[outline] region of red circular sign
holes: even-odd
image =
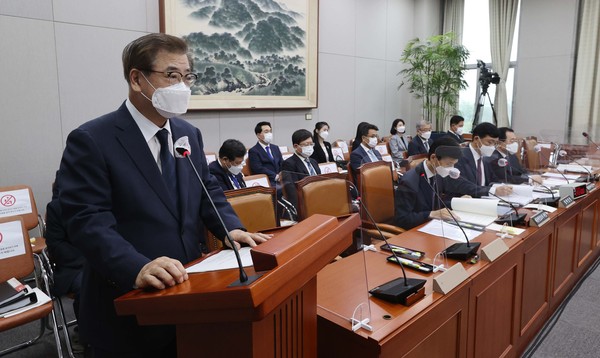
[[[0,198],[0,205],[7,207],[13,206],[16,202],[16,198],[12,195],[8,194],[9,195],[5,195]]]

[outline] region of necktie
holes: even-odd
[[[482,157],[480,157],[477,162],[477,184],[483,186],[485,185],[485,179],[483,173],[483,168]]]
[[[240,189],[241,187],[238,180],[237,180],[236,176],[235,176],[232,174],[230,174],[230,177],[236,189]]]
[[[312,176],[316,175],[316,172],[313,167],[308,157],[307,159],[306,157],[305,161],[307,164],[309,172],[310,175]]]
[[[272,161],[274,158],[272,154],[270,149],[270,145],[267,145],[265,148],[268,154]]]
[[[163,128],[157,132],[156,136],[159,141],[161,147],[160,150],[160,156],[162,176],[173,200],[177,201],[177,184],[175,166],[175,161],[169,150],[169,144],[168,140],[169,132]]]
[[[422,142],[424,143],[425,151],[428,152],[429,152],[429,144],[427,139],[426,141]]]
[[[378,159],[374,153],[372,149],[369,149],[368,151],[368,155],[372,162],[378,161]]]

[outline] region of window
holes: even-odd
[[[487,95],[482,98],[479,80],[479,70],[477,66],[477,60],[482,60],[490,70],[495,71],[491,65],[489,10],[488,1],[474,0],[465,0],[465,10],[463,28],[463,45],[469,50],[470,55],[467,61],[464,79],[467,81],[468,87],[459,93],[459,112],[465,119],[465,133],[471,130],[478,103],[482,103],[480,122],[493,122],[493,116],[490,103],[494,103],[495,89],[495,84],[490,84]],[[506,80],[509,122],[511,122],[514,81],[514,69],[516,63],[519,23],[519,14],[518,12],[511,52],[511,60],[509,72]]]

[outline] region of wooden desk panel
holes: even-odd
[[[555,230],[554,222],[543,226],[529,237],[523,241],[523,253],[522,286],[519,333],[521,341],[530,341],[543,325],[549,314],[550,287],[552,268],[552,248]]]
[[[587,268],[585,264],[591,260],[587,259],[593,254],[593,250],[595,249],[597,240],[598,224],[597,218],[598,214],[597,209],[598,200],[593,200],[583,207],[579,243],[577,253],[576,270],[579,271],[584,270]]]
[[[559,304],[573,286],[574,284],[571,279],[574,273],[575,263],[575,255],[577,247],[577,232],[579,215],[580,211],[572,212],[567,210],[558,219],[556,225],[556,237],[553,250],[554,254],[553,271],[554,275],[552,281],[552,301],[551,299],[552,311]]]

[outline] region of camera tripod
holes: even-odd
[[[486,97],[490,105],[493,115],[494,125],[497,125],[497,119],[495,110],[486,87],[484,87],[481,92],[478,99],[477,106],[474,116],[473,123],[473,127],[480,123],[480,118],[482,114],[482,107],[484,107]]]

